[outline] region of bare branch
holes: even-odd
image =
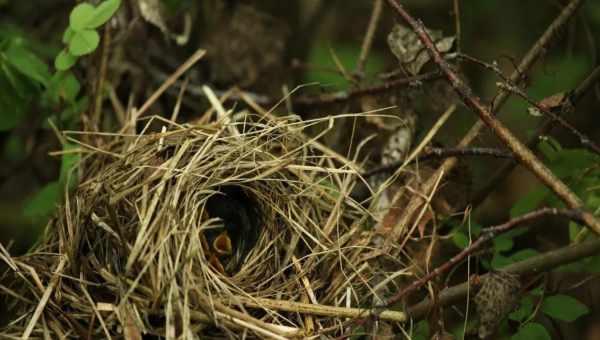
[[[471,156],[486,156],[498,158],[511,158],[513,157],[511,153],[505,151],[492,148],[482,148],[478,147],[476,148],[426,148],[424,153],[413,159],[411,163],[421,162],[436,158],[444,158],[462,156],[460,157]],[[388,165],[375,168],[363,174],[364,177],[368,177],[379,173],[392,171],[398,168],[404,164],[403,160],[395,162]]]
[[[354,90],[337,92],[332,94],[327,94],[316,96],[307,96],[292,98],[293,105],[311,106],[322,105],[344,102],[352,99],[384,92],[398,88],[410,86],[418,86],[421,82],[435,80],[440,78],[443,76],[438,72],[431,72],[420,75],[394,80],[370,87],[362,88]]]
[[[362,44],[360,54],[357,62],[356,69],[356,74],[361,77],[362,77],[368,57],[379,22],[383,6],[383,0],[375,0],[373,4],[373,9],[366,33]]]

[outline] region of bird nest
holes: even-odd
[[[0,254],[10,266],[11,285],[6,287],[11,310],[21,316],[0,333],[10,338],[30,333],[32,337],[87,338],[119,338],[138,339],[152,335],[169,338],[209,338],[238,337],[279,338],[304,337],[310,334],[339,335],[348,330],[348,320],[365,314],[361,307],[373,305],[370,283],[374,270],[362,259],[368,250],[361,241],[371,216],[364,208],[349,198],[346,181],[357,173],[341,159],[301,133],[308,123],[289,118],[260,118],[247,116],[242,123],[184,126],[169,122],[164,123],[168,128],[159,133],[101,136],[104,147],[88,149],[77,168],[80,184],[68,194],[37,245],[25,256],[14,258]],[[389,311],[380,318],[402,322],[403,314]]]

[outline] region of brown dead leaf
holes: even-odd
[[[430,57],[420,40],[413,30],[402,25],[396,24],[388,36],[388,44],[391,50],[408,72],[414,75],[418,74],[423,66],[430,60]],[[437,49],[442,53],[448,53],[452,48],[456,37],[453,36],[443,37],[442,31],[425,29],[433,40]]]

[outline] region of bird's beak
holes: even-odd
[[[214,239],[213,244],[213,248],[218,255],[220,256],[231,255],[233,251],[232,242],[231,243],[231,238],[228,236],[227,231],[224,231],[221,233]]]

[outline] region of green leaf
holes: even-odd
[[[340,195],[340,191],[336,184],[330,179],[326,177],[322,179],[317,183],[327,192],[327,193],[333,196],[333,198],[337,199]]]
[[[99,34],[95,30],[89,29],[84,29],[86,30],[76,31],[69,44],[69,52],[75,56],[80,56],[88,54],[94,51],[98,47],[100,39]]]
[[[577,237],[583,228],[583,227],[578,224],[578,223],[572,221],[570,222],[569,223],[569,240],[572,241]]]
[[[475,222],[471,222],[470,225],[470,229],[471,233],[474,237],[478,237],[481,233],[482,227],[481,225]]]
[[[530,295],[525,295],[521,300],[519,308],[509,314],[509,319],[521,322],[528,318],[532,314],[534,306],[533,299]]]
[[[425,340],[429,338],[428,333],[429,335],[429,326],[426,320],[421,320],[415,325],[413,331],[412,329],[411,339],[420,340],[422,339]]]
[[[75,63],[77,61],[77,57],[73,56],[67,49],[63,49],[57,56],[55,60],[55,68],[60,71],[65,71],[72,67]]]
[[[44,94],[44,100],[49,102],[45,104],[55,105],[59,104],[61,99],[69,103],[73,103],[80,91],[81,86],[79,82],[71,72],[58,72],[52,77],[47,90]]]
[[[60,116],[61,120],[61,124],[65,124],[71,128],[68,129],[74,129],[76,125],[74,125],[78,122],[82,112],[86,110],[89,106],[89,99],[87,96],[83,96],[83,97],[77,100],[70,105],[61,112]]]
[[[511,340],[550,340],[551,337],[545,328],[541,324],[530,322],[532,323],[528,323],[519,329],[518,332],[511,337]]]
[[[584,266],[584,270],[590,273],[596,273],[600,272],[600,255],[596,255],[591,257],[586,260]]]
[[[511,239],[515,239],[514,238],[525,234],[528,233],[528,229],[526,228],[515,228],[517,229],[513,229],[503,234],[505,236]]]
[[[68,102],[74,102],[81,89],[81,86],[79,82],[72,73],[64,73],[60,76],[59,96]]]
[[[39,221],[49,217],[56,209],[57,204],[61,197],[61,187],[59,183],[55,181],[47,184],[39,191],[25,204],[24,211],[25,216],[35,221]]]
[[[494,251],[498,252],[502,252],[511,250],[513,246],[513,242],[511,238],[506,236],[507,235],[501,235],[493,239],[493,245]]]
[[[532,296],[537,296],[541,297],[545,292],[544,285],[542,284],[536,287],[529,292]]]
[[[532,190],[518,201],[512,208],[510,212],[512,218],[517,217],[529,212],[535,209],[543,200],[550,192],[546,187],[540,187]]]
[[[25,144],[22,137],[14,133],[8,137],[5,143],[4,148],[4,156],[7,160],[12,161],[19,161],[24,159],[26,155],[26,151]]]
[[[544,98],[551,94],[554,94],[559,92],[568,91],[576,86],[586,75],[589,69],[593,67],[591,64],[591,59],[584,56],[572,55],[574,56],[561,58],[555,57],[545,58],[544,65],[546,72],[540,72],[536,78],[535,83],[528,89],[528,93],[534,98]]]
[[[465,249],[469,244],[469,239],[466,234],[460,231],[456,231],[452,236],[453,241],[456,246],[462,249]]]
[[[62,41],[63,43],[68,45],[72,39],[75,33],[75,31],[70,27],[68,27],[63,34]]]
[[[314,46],[309,57],[308,63],[312,65],[318,65],[321,67],[338,69],[332,55],[332,50],[347,70],[352,70],[360,52],[360,44],[337,44],[333,46],[326,42],[317,42]],[[317,69],[311,69],[306,72],[306,77],[305,81],[309,83],[317,82],[328,89],[337,90],[345,88],[347,82],[344,77],[337,73],[328,72],[324,72]],[[373,74],[384,69],[384,64],[385,57],[379,53],[372,53],[368,59],[365,71],[366,74]]]
[[[98,6],[95,10],[91,19],[87,24],[86,28],[96,28],[109,21],[110,19],[115,13],[121,5],[121,0],[106,0]]]
[[[73,189],[77,183],[77,175],[75,171],[70,171],[77,165],[80,160],[80,153],[68,153],[72,150],[77,149],[77,145],[70,143],[65,143],[63,146],[63,151],[65,151],[62,158],[59,181],[63,187],[66,183],[69,189]]]
[[[555,319],[568,322],[574,321],[581,316],[589,313],[589,308],[577,300],[567,295],[561,295],[556,295],[545,298],[540,309],[545,313]]]
[[[33,53],[19,44],[13,43],[9,47],[4,53],[7,61],[17,70],[24,75],[33,80],[34,80],[43,85],[47,84],[51,76],[46,63],[44,62]]]
[[[0,63],[2,69],[6,78],[16,93],[17,96],[21,97],[25,97],[27,94],[27,89],[26,83],[25,85],[26,80],[22,79],[22,77],[12,66],[7,63]]]
[[[484,269],[488,271],[492,269],[492,266],[491,261],[483,258],[481,259],[480,260],[481,264]]]
[[[510,258],[513,263],[515,262],[519,262],[538,255],[540,254],[535,250],[533,249],[523,249],[511,255]]]
[[[562,150],[562,146],[554,138],[547,136],[543,138],[543,140],[538,144],[538,148],[543,155],[550,161],[552,161],[556,159],[557,155],[557,153],[561,151]]]
[[[600,158],[596,155],[589,152],[583,149],[563,149],[555,154],[555,159],[550,162],[549,166],[553,173],[560,178],[562,178],[575,175],[583,170],[600,162]]]
[[[88,28],[88,24],[94,16],[96,8],[92,5],[88,3],[81,3],[74,8],[71,12],[69,26],[75,31],[81,31]]]
[[[515,262],[514,261],[508,257],[502,255],[498,253],[495,253],[492,259],[491,263],[491,267],[494,269],[499,269],[506,266],[511,264]]]
[[[10,89],[9,85],[0,76],[0,132],[10,130],[17,126],[26,116],[28,106],[28,102],[24,99],[14,94]]]

